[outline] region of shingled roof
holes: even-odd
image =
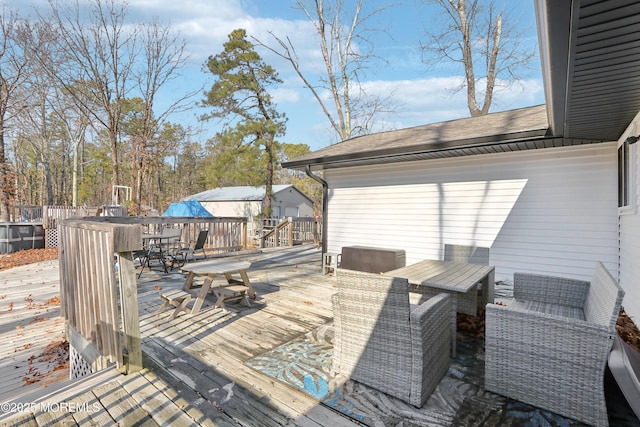
[[[282,165],[287,168],[300,169],[310,166],[312,170],[357,165],[449,157],[544,148],[571,145],[602,142],[602,140],[572,139],[551,136],[548,131],[549,127],[545,105],[530,107],[490,114],[483,116],[466,118],[356,137],[294,159]]]

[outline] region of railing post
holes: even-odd
[[[118,252],[118,268],[121,298],[121,303],[124,343],[128,351],[128,359],[126,365],[127,374],[142,370],[142,352],[141,348],[137,282],[133,254],[130,250],[126,252]]]
[[[241,222],[240,226],[241,232],[241,243],[242,249],[248,248],[247,247],[247,223],[245,222]]]

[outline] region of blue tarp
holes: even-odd
[[[171,203],[167,210],[161,215],[163,216],[190,217],[210,217],[214,216],[204,208],[199,201],[181,201],[183,202]]]

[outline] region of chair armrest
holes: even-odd
[[[583,308],[585,305],[590,285],[587,281],[542,275],[525,273],[514,273],[514,297],[518,300],[558,304],[567,306]]]
[[[554,356],[567,360],[575,360],[577,364],[587,361],[596,361],[604,366],[605,361],[612,347],[616,329],[610,330],[607,326],[591,323],[584,320],[570,318],[533,311],[517,307],[511,307],[492,304],[486,304],[486,346],[521,346],[523,352],[542,354],[546,352],[554,352]]]
[[[449,326],[455,313],[453,312],[451,295],[444,293],[440,293],[414,308],[410,314],[410,320],[412,327],[412,339],[415,332],[420,334],[414,338],[420,338],[424,339],[439,333],[441,325]]]
[[[411,332],[412,369],[411,378],[411,403],[415,406],[421,407],[446,373],[450,364],[450,349],[452,337],[452,324],[455,325],[455,314],[452,307],[451,294],[440,293],[413,309],[410,314]]]

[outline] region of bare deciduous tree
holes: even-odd
[[[168,116],[173,113],[184,109],[186,100],[196,95],[199,91],[185,94],[175,99],[168,107],[158,113],[154,112],[155,101],[160,89],[177,76],[178,71],[185,63],[187,59],[185,55],[185,42],[175,34],[171,32],[170,27],[162,24],[156,19],[141,27],[142,62],[135,76],[139,92],[144,105],[144,112],[140,118],[138,131],[133,139],[136,145],[134,149],[136,165],[136,182],[135,186],[137,206],[137,212],[141,211],[143,177],[151,161],[162,161],[166,153],[162,150],[149,150],[149,146],[160,131]]]
[[[515,81],[536,55],[535,43],[527,46],[523,31],[518,22],[512,21],[507,15],[506,9],[499,7],[497,0],[430,0],[426,2],[439,5],[445,20],[431,19],[428,32],[429,40],[420,44],[427,64],[432,64],[445,60],[462,64],[465,72],[465,81],[462,87],[466,88],[467,102],[471,117],[487,114],[491,107],[497,79],[502,78],[509,82]],[[444,28],[437,24],[440,22],[447,22]],[[482,98],[480,104],[477,98]]]
[[[89,109],[96,121],[101,124],[107,132],[110,141],[112,173],[111,186],[119,185],[119,160],[118,155],[120,126],[122,117],[122,102],[127,96],[131,88],[132,72],[140,49],[137,42],[139,27],[126,25],[127,5],[116,0],[89,0],[88,6],[82,5],[76,0],[70,5],[56,0],[50,0],[52,15],[58,31],[61,50],[67,57],[67,67],[59,70],[56,76],[62,85],[67,85],[77,81],[86,80],[92,81],[93,85],[79,86],[70,93],[74,95],[77,103],[87,108],[86,101],[99,99],[101,110]],[[90,92],[82,94],[77,88],[85,88]]]
[[[21,110],[25,103],[23,87],[29,76],[29,61],[28,56],[24,54],[25,47],[24,26],[18,19],[17,13],[6,6],[2,6],[0,17],[0,221],[10,221],[10,204],[14,191],[14,186],[11,177],[11,169],[6,150],[6,134],[9,124]]]
[[[256,39],[258,44],[268,49],[289,62],[304,84],[311,92],[317,101],[339,139],[343,140],[370,132],[374,117],[384,112],[392,112],[395,108],[390,97],[366,93],[360,84],[360,78],[370,64],[381,59],[373,54],[374,46],[370,36],[373,31],[384,31],[384,29],[371,29],[366,22],[392,5],[365,11],[367,2],[359,0],[355,3],[343,0],[316,0],[310,1],[296,0],[297,6],[314,26],[322,56],[325,74],[316,78],[303,70],[295,45],[289,37],[281,38],[274,33],[270,33],[278,46],[273,47]],[[330,94],[330,101],[324,97],[324,90]]]

